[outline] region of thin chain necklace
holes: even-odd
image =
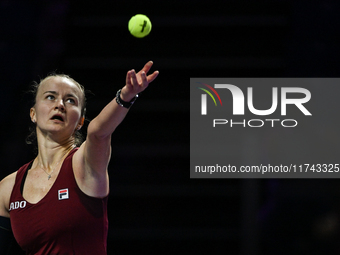
[[[72,145],[72,146],[70,150],[66,150],[66,151],[62,156],[59,161],[58,161],[53,169],[50,174],[48,173],[47,172],[44,168],[41,162],[40,165],[40,166],[43,171],[47,174],[48,178],[49,181],[50,179],[52,174],[61,161],[65,155],[75,147],[75,145]]]

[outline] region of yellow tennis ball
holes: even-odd
[[[146,15],[140,14],[138,14],[134,16],[129,20],[128,27],[129,30],[132,35],[138,38],[142,38],[146,36],[150,33],[152,25],[149,19]]]

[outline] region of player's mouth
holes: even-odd
[[[59,121],[64,122],[64,117],[60,114],[56,114],[52,116],[51,120]]]

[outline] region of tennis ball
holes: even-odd
[[[138,38],[142,38],[146,36],[150,33],[152,25],[149,19],[146,15],[140,14],[138,14],[134,16],[129,20],[128,27],[129,30],[132,35]]]

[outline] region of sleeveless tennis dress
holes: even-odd
[[[67,255],[71,254],[88,255],[99,255],[106,254],[108,226],[107,209],[108,196],[102,199],[91,197],[85,194],[79,189],[74,176],[72,165],[72,158],[77,148],[70,152],[65,159],[55,182],[47,194],[37,204],[32,204],[26,201],[22,196],[22,192],[27,173],[31,166],[33,161],[22,166],[17,173],[15,183],[10,199],[10,216],[13,233],[18,243],[27,254],[59,254]]]

